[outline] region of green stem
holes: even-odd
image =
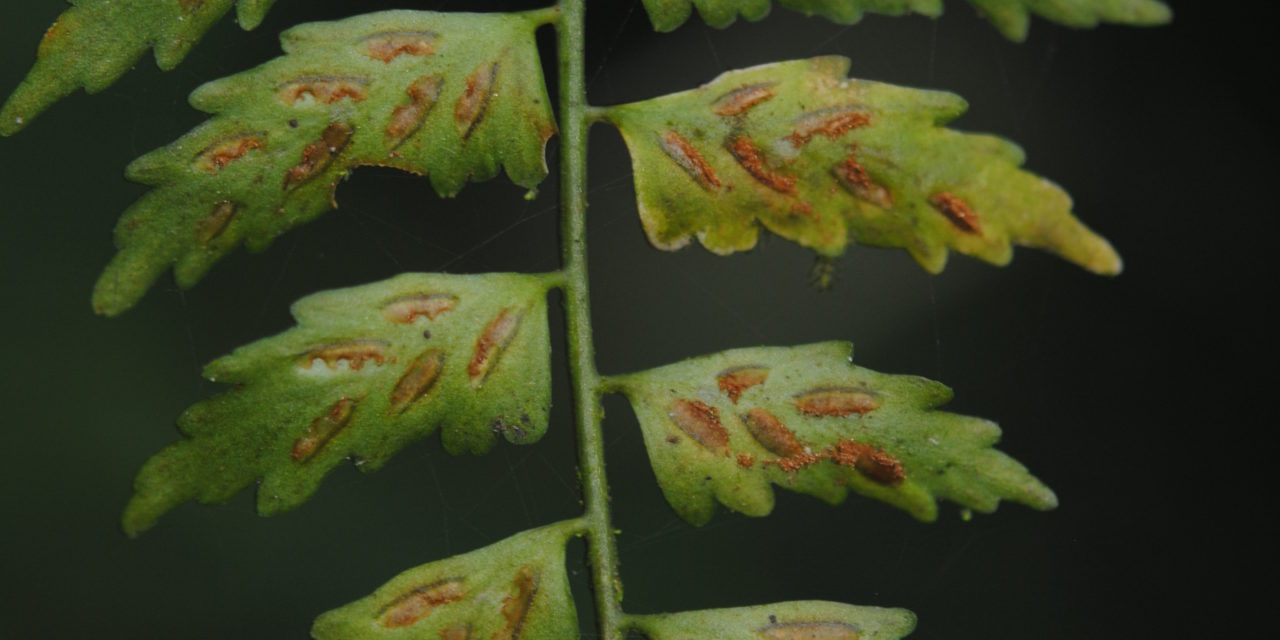
[[[600,637],[606,640],[620,640],[623,619],[616,547],[611,524],[601,425],[600,377],[595,367],[588,287],[586,224],[587,163],[587,133],[590,123],[585,87],[584,52],[584,8],[582,0],[559,0],[561,16],[557,24],[559,35],[561,147],[561,184],[563,271],[565,275],[564,301],[567,317],[569,362],[572,382],[584,499],[586,510],[584,517]]]

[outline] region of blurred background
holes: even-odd
[[[617,133],[601,126],[591,136],[590,227],[593,309],[600,369],[617,374],[733,347],[851,339],[858,364],[881,371],[929,376],[956,389],[950,410],[994,419],[1006,430],[1002,446],[1056,490],[1063,506],[1047,514],[1012,505],[965,523],[950,504],[930,526],[858,496],[837,507],[780,490],[774,515],[754,520],[721,510],[698,529],[677,520],[658,490],[632,413],[621,397],[606,400],[607,454],[628,610],[638,614],[811,598],[910,608],[921,617],[915,638],[1217,637],[1247,623],[1234,597],[1250,579],[1269,577],[1274,550],[1250,547],[1248,536],[1275,534],[1259,517],[1276,503],[1266,485],[1263,365],[1271,359],[1265,302],[1274,286],[1263,221],[1273,216],[1274,134],[1261,94],[1274,62],[1260,18],[1243,5],[1215,20],[1208,3],[1174,2],[1175,24],[1166,28],[1069,30],[1036,19],[1026,44],[1007,43],[964,3],[952,0],[943,19],[872,17],[846,28],[777,8],[768,19],[717,31],[693,20],[673,34],[653,34],[638,0],[590,2],[589,94],[595,105],[631,101],[697,86],[727,69],[822,54],[848,55],[853,76],[960,93],[972,107],[953,127],[1011,137],[1027,150],[1029,168],[1071,191],[1079,217],[1112,241],[1127,261],[1123,276],[1101,279],[1044,254],[1022,249],[1006,270],[955,255],[942,275],[929,277],[903,252],[854,247],[836,262],[836,284],[826,292],[809,286],[811,253],[768,236],[753,252],[720,259],[695,246],[669,255],[648,247],[636,215],[629,161]],[[552,427],[543,442],[526,447],[501,446],[485,457],[450,457],[435,438],[408,448],[376,475],[338,468],[309,503],[281,516],[257,518],[250,491],[219,507],[180,507],[138,540],[125,539],[117,523],[139,465],[178,436],[173,422],[182,409],[221,390],[198,376],[202,365],[236,346],[287,329],[291,301],[314,291],[370,282],[408,271],[544,271],[558,265],[555,178],[529,203],[503,178],[441,201],[422,178],[362,169],[338,190],[339,209],[282,237],[264,254],[234,253],[185,293],[166,275],[135,309],[112,321],[93,316],[87,300],[97,274],[114,253],[110,234],[118,215],[145,191],[121,178],[128,161],[179,136],[204,119],[184,99],[200,83],[251,67],[278,54],[277,33],[294,24],[389,8],[500,9],[538,6],[533,2],[279,0],[263,26],[247,34],[226,18],[174,72],[160,73],[150,58],[100,95],[74,94],[1,146],[0,335],[5,336],[3,462],[0,466],[0,636],[19,638],[303,638],[316,614],[363,596],[403,569],[579,513],[563,343],[554,343],[557,381]],[[58,2],[0,2],[0,94],[8,94],[27,71],[40,36],[65,6]],[[581,545],[569,553],[585,638],[595,633]],[[545,61],[553,58],[550,32],[542,33]],[[552,306],[553,333],[564,326],[558,306]]]

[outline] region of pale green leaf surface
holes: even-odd
[[[394,11],[293,28],[282,35],[286,55],[247,72],[206,84],[192,93],[192,105],[218,115],[169,146],[137,159],[128,169],[129,178],[156,187],[125,212],[116,229],[117,254],[97,283],[93,300],[96,311],[112,316],[131,307],[171,264],[180,287],[193,286],[216,261],[243,243],[251,250],[263,250],[276,236],[333,208],[335,187],[355,167],[372,164],[427,175],[440,195],[454,195],[467,181],[493,178],[503,166],[513,182],[533,189],[548,173],[543,149],[555,129],[533,35],[538,22],[526,14],[464,14]]]
[[[620,129],[632,156],[640,216],[651,243],[664,250],[679,249],[696,236],[704,247],[722,255],[754,247],[761,227],[830,257],[842,253],[850,242],[906,249],[927,271],[940,272],[951,249],[998,265],[1011,261],[1013,244],[1045,249],[1096,273],[1115,274],[1121,270],[1121,260],[1109,244],[1072,216],[1070,197],[1052,182],[1019,169],[1024,157],[1018,146],[994,136],[960,133],[941,126],[965,111],[966,103],[956,95],[846,78],[849,61],[842,57],[819,57],[728,72],[698,89],[608,109],[606,118]]]
[[[512,443],[532,443],[545,433],[550,402],[549,345],[545,297],[549,285],[545,277],[508,274],[462,275],[406,274],[379,283],[315,294],[299,300],[292,308],[297,327],[243,347],[205,367],[208,380],[235,385],[230,391],[193,405],[177,421],[186,438],[162,450],[143,466],[123,518],[124,529],[133,536],[150,527],[163,513],[186,501],[223,502],[261,478],[257,496],[258,511],[266,516],[298,505],[313,493],[326,473],[350,457],[364,471],[376,470],[401,448],[442,428],[444,448],[453,453],[484,453],[501,437]]]
[[[166,70],[176,67],[209,28],[236,4],[238,21],[244,29],[253,29],[259,24],[275,0],[215,0],[70,0],[72,7],[63,13],[45,34],[38,47],[37,60],[28,75],[0,109],[0,135],[11,135],[22,129],[54,102],[81,87],[92,93],[104,90],[130,69],[148,48],[154,48],[157,65]]]
[[[768,514],[774,505],[773,484],[836,504],[851,490],[906,510],[921,521],[936,519],[938,498],[946,498],[970,510],[992,513],[1002,498],[1040,509],[1055,508],[1056,496],[1018,462],[991,447],[1000,439],[1000,429],[990,421],[933,410],[951,398],[948,387],[918,377],[880,374],[851,364],[849,342],[826,342],[806,346],[738,349],[617,378],[614,383],[629,399],[640,422],[649,456],[664,495],[682,518],[699,525],[711,519],[715,499],[733,510],[756,517]]]
[[[565,570],[565,544],[575,532],[576,522],[565,522],[525,532],[478,550],[404,571],[365,598],[319,616],[311,631],[316,640],[364,640],[368,639],[421,640],[464,640],[473,639],[532,640],[578,638],[578,624]]]
[[[1031,14],[1071,27],[1092,27],[1102,22],[1136,25],[1153,25],[1167,23],[1171,18],[1171,10],[1159,0],[968,0],[971,4],[1005,36],[1017,42],[1026,39]],[[771,0],[643,0],[655,29],[659,31],[671,31],[683,24],[696,8],[706,23],[716,28],[725,28],[739,16],[752,21],[763,19],[771,10]],[[911,13],[932,17],[941,16],[943,8],[942,0],[777,0],[780,6],[809,15],[818,15],[840,24],[858,23],[866,13],[896,16]]]
[[[706,610],[668,614],[630,616],[630,627],[645,634],[649,640],[727,640],[731,639],[778,640],[891,640],[907,636],[915,627],[915,616],[908,610],[859,606],[820,601],[798,601],[748,607]]]

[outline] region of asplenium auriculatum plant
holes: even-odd
[[[1122,262],[1110,245],[1072,216],[1070,198],[1050,181],[1022,170],[1023,152],[1005,139],[946,128],[967,106],[955,95],[849,78],[850,60],[832,56],[778,62],[724,73],[695,89],[629,104],[589,105],[584,91],[584,0],[563,0],[546,8],[510,13],[388,11],[294,27],[281,35],[285,56],[196,89],[190,103],[212,117],[178,140],[133,162],[126,175],[152,188],[124,213],[116,229],[117,252],[93,289],[93,309],[111,317],[130,309],[170,268],[180,287],[191,287],[224,256],[242,245],[261,252],[279,235],[334,208],[334,190],[358,166],[388,167],[424,176],[441,197],[504,172],[511,181],[533,191],[547,177],[546,144],[559,134],[563,264],[547,274],[403,274],[378,283],[310,295],[293,305],[296,327],[236,350],[205,367],[207,379],[233,387],[186,410],[177,420],[184,437],[144,464],[122,519],[125,532],[136,537],[184,501],[222,502],[254,484],[263,516],[294,508],[315,492],[328,471],[350,459],[363,470],[375,470],[406,445],[439,431],[448,452],[482,454],[500,441],[533,446],[548,428],[552,380],[547,298],[556,289],[563,297],[584,513],[579,517],[518,533],[497,544],[407,570],[360,600],[319,616],[311,632],[316,638],[568,638],[580,629],[565,569],[565,546],[572,537],[586,538],[600,638],[636,633],[655,640],[715,638],[899,638],[911,632],[916,618],[906,610],[803,601],[655,615],[624,612],[601,437],[601,396],[621,393],[634,407],[657,481],[676,514],[696,526],[711,520],[718,504],[753,517],[771,513],[775,486],[838,503],[852,490],[931,522],[943,498],[968,511],[991,513],[1004,498],[1041,510],[1057,506],[1055,494],[1018,462],[995,449],[1001,430],[992,422],[942,411],[951,391],[921,377],[881,374],[853,365],[848,342],[732,349],[633,374],[603,375],[595,367],[586,272],[587,129],[594,123],[616,127],[631,154],[640,221],[653,247],[675,251],[695,241],[716,255],[751,250],[765,231],[832,258],[854,243],[905,249],[929,273],[942,270],[952,250],[1003,266],[1017,244],[1046,250],[1097,274],[1116,275]],[[15,135],[55,101],[78,88],[102,91],[152,48],[162,69],[176,66],[204,32],[234,7],[241,27],[253,29],[272,6],[269,0],[76,0],[42,39],[34,68],[0,110],[0,134]],[[1155,0],[969,0],[973,6],[1010,40],[1024,39],[1032,14],[1070,26],[1163,23],[1171,12]],[[766,17],[770,0],[643,0],[655,30],[672,31],[697,13],[714,28]],[[782,7],[852,24],[869,13],[941,15],[942,0],[778,0]],[[543,26],[556,31],[559,96],[549,96],[534,33]]]

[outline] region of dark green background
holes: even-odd
[[[807,286],[808,253],[773,237],[749,254],[717,259],[697,247],[667,255],[648,248],[635,213],[628,161],[617,134],[601,126],[592,134],[591,265],[599,364],[604,372],[623,372],[737,346],[853,339],[858,363],[882,371],[926,375],[955,387],[954,410],[994,418],[1006,428],[1003,446],[1058,491],[1063,506],[1044,515],[1014,505],[964,524],[950,505],[933,526],[857,497],[836,508],[782,491],[772,517],[752,520],[722,511],[700,530],[679,522],[662,501],[626,403],[609,398],[605,425],[628,611],[649,612],[815,598],[911,608],[921,616],[917,638],[1189,637],[1246,621],[1230,602],[1235,586],[1265,570],[1273,553],[1251,550],[1244,534],[1275,531],[1253,520],[1276,502],[1253,477],[1271,421],[1253,417],[1269,386],[1253,369],[1268,358],[1261,304],[1275,290],[1263,224],[1275,214],[1271,131],[1258,90],[1275,71],[1249,78],[1249,64],[1270,61],[1260,18],[1235,3],[1222,28],[1209,21],[1209,3],[1176,2],[1177,22],[1169,29],[1070,31],[1036,20],[1026,45],[1008,43],[955,0],[943,20],[871,18],[849,29],[779,10],[764,22],[715,31],[693,23],[670,35],[653,35],[636,0],[591,2],[589,92],[597,105],[628,101],[696,86],[725,69],[818,54],[847,54],[858,77],[956,91],[973,105],[956,127],[1010,136],[1028,150],[1029,167],[1068,188],[1081,218],[1112,240],[1127,261],[1125,275],[1110,281],[1026,249],[1003,271],[957,256],[942,276],[928,277],[904,253],[855,248],[838,261],[837,283],[825,293]],[[253,66],[277,53],[276,33],[293,24],[391,7],[494,8],[532,3],[281,0],[260,30],[244,34],[227,19],[175,71],[161,74],[150,59],[100,96],[75,94],[0,146],[0,335],[4,335],[0,636],[20,638],[303,638],[314,615],[367,593],[403,568],[496,541],[523,528],[573,516],[578,510],[562,343],[556,342],[557,392],[551,433],[534,447],[503,447],[483,458],[448,457],[435,440],[409,448],[377,475],[337,470],[311,502],[288,514],[259,520],[247,491],[224,507],[183,506],[137,541],[125,540],[116,523],[138,465],[177,436],[172,422],[184,407],[219,390],[199,378],[200,365],[240,344],[289,327],[288,304],[306,293],[417,271],[553,270],[558,256],[555,180],[531,203],[503,179],[441,202],[420,178],[362,169],[337,193],[343,208],[282,238],[264,254],[235,253],[187,293],[165,277],[136,309],[113,321],[92,316],[87,297],[100,268],[111,258],[114,219],[144,190],[120,178],[127,161],[178,136],[203,119],[184,99],[201,82]],[[0,94],[17,85],[61,2],[0,2]],[[569,566],[580,598],[586,594],[581,548],[574,548]],[[590,629],[590,600],[580,599],[585,628]]]

